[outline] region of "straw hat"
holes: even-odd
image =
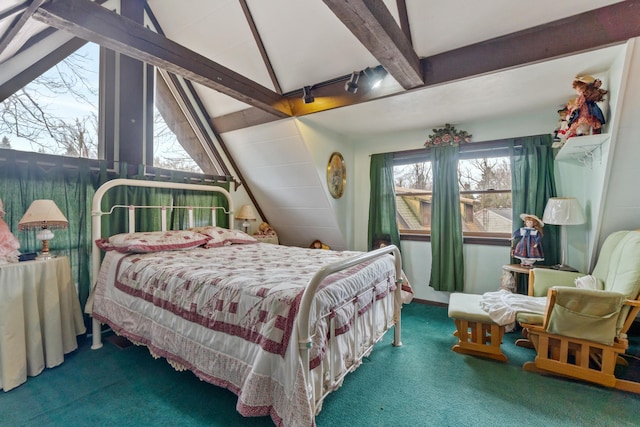
[[[594,83],[596,79],[592,76],[588,75],[583,75],[585,76],[576,76],[574,79],[574,81],[579,81],[583,83],[590,84]]]
[[[540,226],[540,227],[544,227],[544,222],[537,217],[536,215],[523,213],[523,214],[520,215],[520,217],[524,222],[525,220],[525,218],[528,217],[532,218],[538,222]]]

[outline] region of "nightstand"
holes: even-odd
[[[77,348],[77,335],[85,333],[84,322],[76,289],[72,279],[68,256],[63,256],[45,260],[36,260],[0,265],[0,387],[7,391],[25,382],[28,376],[35,376],[41,373],[45,367],[50,368],[63,363],[65,354],[69,353]]]
[[[502,268],[504,271],[508,271],[514,273],[514,279],[517,287],[519,274],[523,274],[529,277],[530,271],[534,268],[553,268],[548,266],[542,265],[536,265],[529,267],[524,266],[520,264],[510,264],[506,265],[503,265]],[[527,282],[527,295],[532,296],[533,294],[533,290],[528,280]]]

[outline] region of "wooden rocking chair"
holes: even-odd
[[[547,305],[542,324],[521,322],[529,340],[537,352],[535,360],[524,364],[523,368],[528,371],[563,376],[640,394],[640,383],[615,377],[616,365],[627,363],[622,357],[629,345],[627,332],[640,311],[640,231],[615,232],[603,246],[606,254],[601,254],[596,270],[604,283],[604,290],[596,290],[557,286],[549,288]]]

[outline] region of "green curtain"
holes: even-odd
[[[221,209],[216,209],[215,220],[217,226],[229,228],[228,217],[226,213],[229,209],[228,203],[225,197],[218,193],[207,193],[183,190],[172,190],[171,193],[175,206],[214,206]],[[188,225],[188,210],[184,209],[176,209],[172,212],[170,229],[185,229]],[[211,210],[205,209],[194,209],[193,213],[194,227],[211,225],[212,219]],[[216,185],[229,191],[229,182]],[[193,180],[189,183],[205,185],[205,182],[194,182]],[[176,174],[174,181],[181,182]]]
[[[396,200],[394,179],[393,172],[393,153],[384,153],[371,155],[370,172],[370,194],[369,213],[368,236],[368,249],[374,249],[376,242],[382,241],[389,242],[400,249],[400,236],[396,216]]]
[[[94,182],[86,159],[78,159],[77,168],[70,169],[63,166],[61,158],[51,157],[51,165],[43,166],[31,158],[24,164],[25,156],[21,156],[19,163],[16,158],[16,152],[8,150],[2,154],[5,160],[1,162],[0,173],[0,194],[7,214],[5,218],[12,232],[20,240],[20,253],[38,252],[43,244],[35,238],[36,230],[18,231],[18,223],[34,199],[52,199],[68,219],[68,229],[53,230],[55,236],[50,242],[50,249],[53,254],[65,255],[69,256],[73,279],[77,284],[81,304],[85,303],[90,287],[90,270],[91,236],[89,232],[91,221],[91,202],[94,192]]]
[[[512,185],[513,232],[521,227],[520,213],[533,214],[542,219],[546,203],[550,197],[556,197],[553,150],[551,146],[553,142],[550,134],[544,134],[514,140],[512,143],[521,142],[521,147],[515,148],[511,157]],[[560,259],[559,226],[544,225],[542,243],[545,260],[539,264],[552,265],[559,263]],[[516,261],[512,259],[512,264]]]
[[[432,148],[433,177],[433,192],[431,210],[431,232],[432,264],[430,284],[435,290],[451,292],[457,291],[462,293],[464,286],[464,269],[462,223],[460,208],[460,198],[458,184],[458,168],[459,146],[443,145]]]
[[[77,284],[81,307],[85,304],[91,288],[91,253],[92,249],[91,220],[92,199],[97,188],[109,179],[122,178],[149,180],[143,173],[143,168],[139,167],[136,174],[127,174],[127,164],[122,164],[119,173],[107,173],[107,164],[101,160],[98,171],[91,171],[88,159],[73,159],[74,167],[66,167],[61,163],[66,159],[53,156],[47,159],[47,166],[43,166],[35,157],[11,150],[3,150],[0,160],[0,197],[3,201],[6,221],[12,233],[20,240],[20,253],[37,252],[41,247],[41,242],[35,239],[35,231],[18,231],[18,223],[34,199],[52,199],[68,219],[68,229],[54,230],[55,236],[50,242],[50,250],[55,254],[69,255],[73,279]],[[200,205],[203,199],[210,203],[212,196],[216,206],[228,207],[223,199],[216,200],[216,196],[191,195],[180,190],[152,189],[137,187],[123,188],[119,187],[110,190],[103,199],[101,210],[107,211],[114,200],[123,205],[140,205],[171,206],[175,201],[186,200],[195,206]],[[128,209],[122,208],[117,214],[102,218],[102,236],[128,231]],[[151,210],[139,210],[136,215],[136,230],[160,229],[160,214]],[[224,213],[217,211],[217,225],[227,226],[228,222]],[[168,228],[176,228],[181,222],[168,215]],[[201,214],[196,214],[196,222],[200,215],[208,216],[210,223],[210,211],[200,210]],[[184,182],[184,177],[178,175],[171,178],[172,182]],[[219,184],[229,191],[229,182]],[[84,321],[90,325],[88,316]]]

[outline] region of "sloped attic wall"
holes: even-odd
[[[348,176],[353,153],[342,151],[338,137],[330,132],[312,128],[297,119],[292,118],[223,134],[223,138],[260,207],[266,216],[265,220],[275,229],[281,244],[305,247],[317,239],[337,250],[350,249],[347,236],[350,232],[349,195],[352,187]],[[334,150],[343,153],[347,167],[347,187],[343,198],[335,200],[330,196],[325,182],[327,161]]]

